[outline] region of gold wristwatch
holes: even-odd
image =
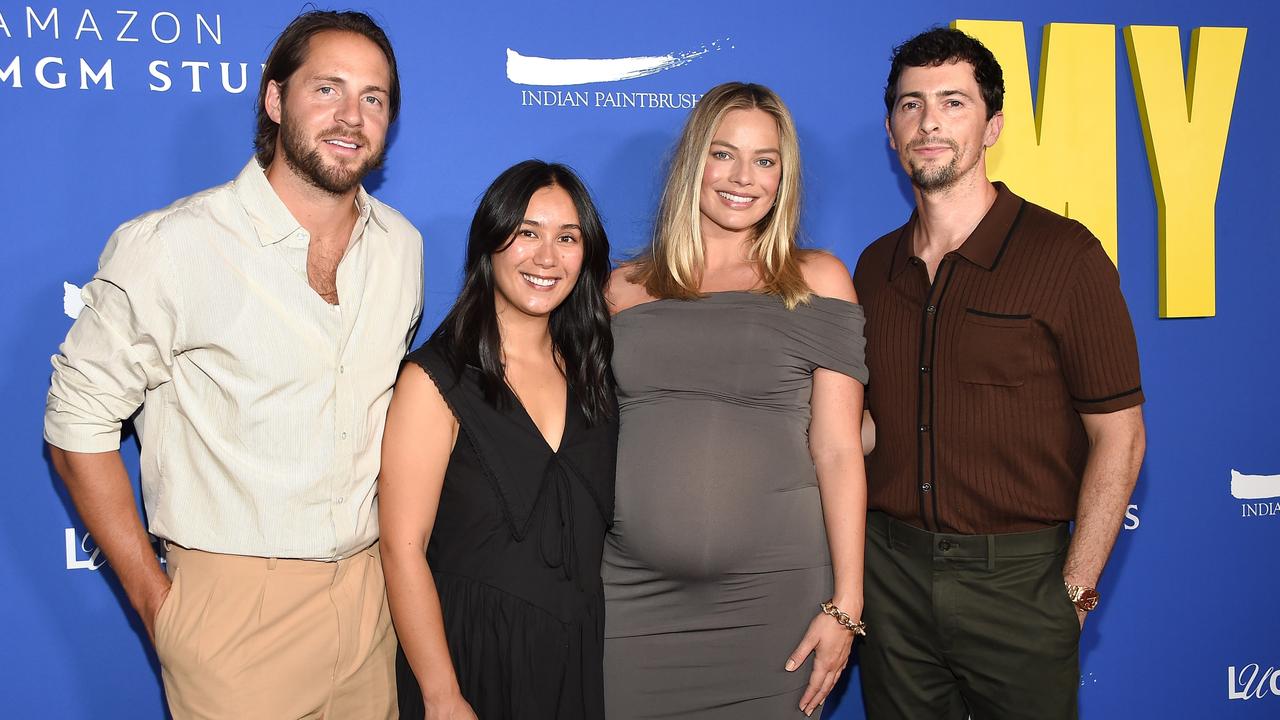
[[[1099,594],[1095,588],[1087,586],[1073,585],[1064,581],[1068,596],[1071,601],[1077,608],[1086,612],[1094,610],[1097,606],[1099,601]]]

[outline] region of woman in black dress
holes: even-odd
[[[397,666],[401,715],[405,718],[603,718],[603,599],[599,572],[603,540],[612,512],[617,431],[616,408],[608,365],[612,343],[602,289],[608,273],[608,241],[586,188],[567,167],[530,160],[506,170],[486,191],[471,225],[463,289],[450,312],[425,345],[409,355],[396,386],[386,425],[379,489],[380,542],[390,604],[401,646]]]

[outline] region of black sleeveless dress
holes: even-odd
[[[461,425],[449,462],[427,554],[441,603],[446,638],[462,694],[482,720],[521,719],[598,719],[604,717],[602,657],[604,610],[600,567],[604,537],[612,515],[617,435],[617,419],[591,427],[570,390],[561,449],[554,453],[513,393],[508,392],[506,407],[496,409],[485,400],[476,368],[468,368],[458,378],[435,340],[411,353],[407,359],[421,366],[431,377]],[[424,708],[419,686],[401,650],[396,661],[401,717],[423,718]]]

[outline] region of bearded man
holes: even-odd
[[[1019,198],[1008,186],[987,180],[986,151],[998,140],[1003,124],[1003,72],[991,52],[975,39],[955,29],[932,29],[896,48],[884,94],[888,139],[912,185],[916,209],[907,223],[868,246],[858,262],[854,281],[867,316],[868,404],[878,435],[867,465],[868,497],[864,617],[870,630],[859,657],[868,716],[874,720],[1067,719],[1077,717],[1080,633],[1086,614],[1100,602],[1096,587],[1124,517],[1145,449],[1137,344],[1114,265],[1087,227]]]
[[[316,12],[300,15],[279,36],[265,64],[257,106],[256,155],[233,180],[127,222],[113,234],[83,295],[84,309],[56,355],[43,428],[52,459],[90,533],[106,555],[156,649],[171,714],[181,718],[395,717],[394,640],[378,553],[376,480],[385,416],[397,370],[421,319],[422,237],[402,215],[366,194],[360,183],[383,159],[388,128],[399,112],[400,90],[394,53],[384,31],[363,13]],[[145,531],[119,450],[121,422],[135,413],[141,448],[141,487],[149,526]],[[166,547],[167,569],[157,561],[147,530]]]

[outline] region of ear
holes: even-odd
[[[896,143],[894,139],[890,124],[890,117],[886,116],[884,123],[886,134],[887,134],[890,148],[896,151],[898,150]]]
[[[996,143],[1003,129],[1003,115],[1002,111],[998,111],[988,120],[983,142],[985,147],[991,147]]]
[[[268,83],[265,95],[264,102],[264,108],[269,118],[278,125],[281,123],[281,107],[283,100],[283,87],[276,81],[271,79]]]

